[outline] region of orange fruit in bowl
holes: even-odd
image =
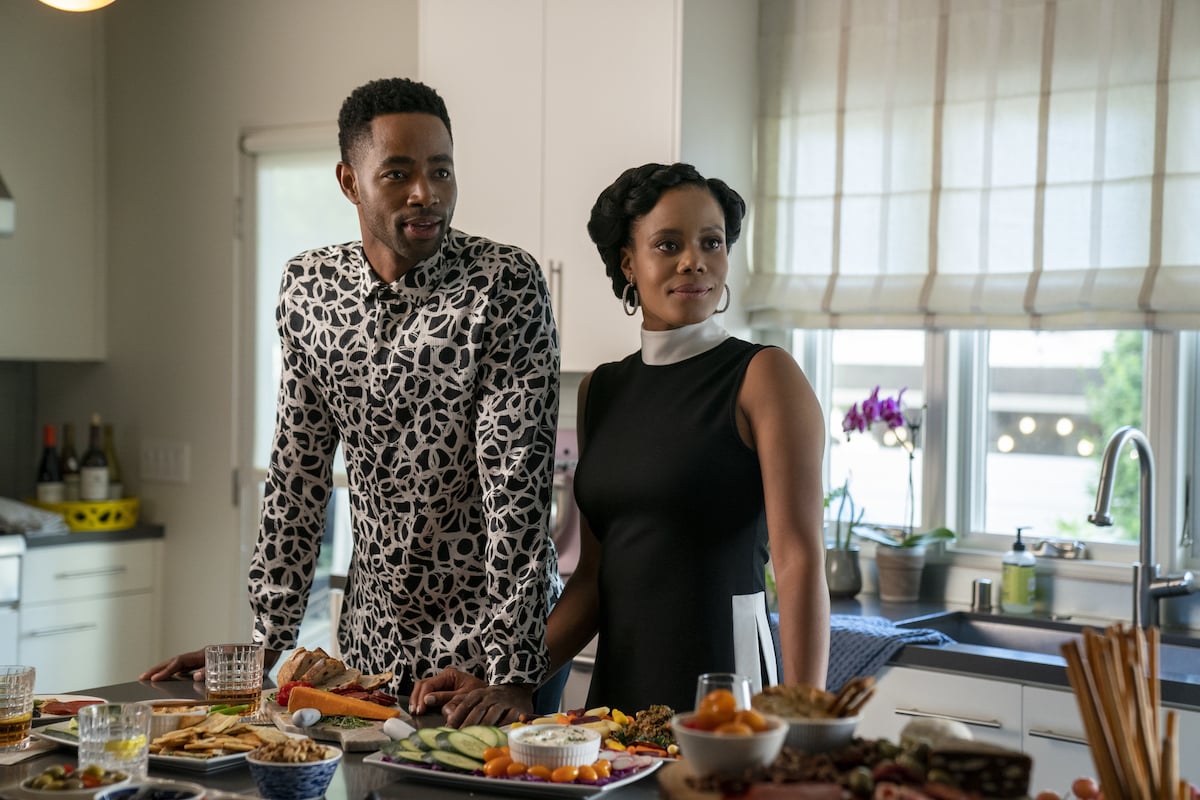
[[[737,712],[735,698],[729,690],[719,689],[708,693],[703,699],[696,710],[694,721],[697,727],[704,730],[713,730],[725,723],[733,721]]]

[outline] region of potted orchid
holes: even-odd
[[[861,404],[854,403],[844,417],[842,427],[848,438],[854,433],[865,433],[874,426],[881,425],[894,432],[897,443],[906,451],[908,458],[906,505],[906,524],[901,527],[888,527],[877,525],[855,524],[852,528],[854,534],[883,546],[876,549],[876,563],[879,570],[879,592],[883,601],[911,601],[917,598],[921,571],[924,565],[925,545],[940,541],[954,540],[955,535],[950,529],[942,527],[920,532],[915,531],[914,520],[915,511],[913,473],[917,439],[923,419],[924,408],[905,408],[903,403],[904,387],[895,396],[879,397],[881,387],[877,386]]]

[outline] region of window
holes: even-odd
[[[1103,449],[1114,430],[1126,425],[1143,429],[1143,354],[1146,336],[1139,331],[1038,332],[999,331],[989,334],[985,440],[976,444],[986,455],[985,501],[980,529],[993,533],[1012,534],[1017,526],[1029,526],[1032,538],[1058,537],[1084,540],[1135,541],[1138,533],[1139,487],[1135,448],[1128,447],[1121,457],[1131,465],[1118,469],[1112,504],[1114,527],[1101,528],[1088,523],[1086,511],[1094,506]]]
[[[845,434],[841,423],[852,405],[859,404],[880,386],[880,397],[895,397],[903,390],[902,402],[906,408],[919,409],[924,405],[924,335],[916,331],[872,331],[832,331],[831,353],[833,369],[832,398],[828,411],[827,424],[830,437],[830,487],[838,487],[848,479],[851,493],[860,508],[866,511],[865,522],[888,526],[919,525],[922,518],[921,500],[923,453],[919,438],[914,444],[912,466],[913,488],[908,492],[909,453],[897,435],[906,436],[906,428],[884,431],[883,426],[876,426],[865,433]]]
[[[244,196],[254,199],[248,216],[253,222],[246,236],[246,269],[242,285],[246,298],[242,305],[242,328],[254,334],[244,351],[240,385],[239,426],[242,441],[238,449],[243,547],[247,559],[255,541],[274,425],[281,357],[275,323],[275,307],[284,264],[296,254],[316,246],[361,238],[354,206],[346,201],[337,185],[333,169],[339,158],[337,147],[307,145],[306,139],[336,142],[336,131],[318,137],[309,132],[297,142],[294,130],[253,133],[245,138]],[[334,465],[335,490],[329,508],[328,523],[308,608],[300,632],[300,645],[330,649],[329,591],[330,575],[345,575],[351,544],[349,499],[340,454]]]

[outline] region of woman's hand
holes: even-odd
[[[409,701],[409,712],[415,716],[428,713],[434,709],[441,708],[455,696],[486,687],[487,683],[472,675],[454,668],[448,668],[431,678],[421,679],[416,682]]]
[[[203,681],[205,676],[205,657],[203,648],[178,655],[159,663],[145,671],[139,676],[139,680],[158,681],[189,677],[195,681]],[[182,674],[191,671],[190,676]]]

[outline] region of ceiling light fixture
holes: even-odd
[[[86,12],[102,8],[114,2],[114,0],[39,0],[44,4],[64,11],[75,12]]]

